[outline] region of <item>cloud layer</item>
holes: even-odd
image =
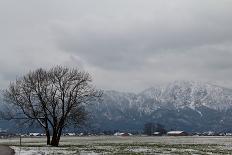
[[[24,0],[15,2],[5,1],[0,1],[0,55],[0,85],[3,89],[8,85],[10,81],[32,69],[40,67],[48,68],[57,64],[80,67],[90,72],[93,76],[95,84],[99,87],[105,89],[115,89],[125,91],[139,91],[154,84],[163,84],[175,80],[188,80],[207,81],[232,88],[231,76],[232,78],[232,19],[230,16],[232,13],[232,1],[228,0],[207,0],[203,1],[197,0],[176,0],[172,1],[162,0],[148,0],[144,1],[138,0],[111,0],[93,1],[89,0],[81,1],[72,0],[66,1],[60,1],[52,0],[44,2]]]

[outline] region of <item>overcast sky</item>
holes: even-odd
[[[111,89],[123,91],[130,91],[137,92],[154,85],[163,84],[177,80],[193,80],[213,83],[227,87],[232,88],[232,0],[45,0],[41,1],[29,0],[0,0],[0,88],[6,88],[9,82],[29,71],[40,67],[49,68],[56,65],[63,65],[73,67],[79,67],[91,73],[94,80],[94,84],[103,89]]]

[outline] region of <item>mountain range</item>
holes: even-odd
[[[144,124],[148,122],[159,123],[165,126],[168,130],[172,129],[177,130],[183,130],[191,132],[214,131],[226,131],[224,132],[232,131],[232,89],[222,87],[207,83],[191,81],[176,81],[163,86],[152,87],[139,93],[129,93],[113,91],[105,91],[103,97],[103,101],[93,104],[88,108],[91,112],[93,128],[103,130],[114,130],[116,129],[124,131],[142,131]]]

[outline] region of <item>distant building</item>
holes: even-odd
[[[41,133],[29,133],[29,136],[41,136]]]
[[[209,132],[203,132],[203,136],[218,136],[218,134],[212,131],[207,131]]]
[[[155,132],[151,135],[156,136],[162,136],[162,133],[160,132]]]
[[[167,132],[167,135],[170,136],[188,136],[189,134],[187,132],[183,131],[171,131]]]
[[[225,136],[232,136],[232,133],[225,133]]]
[[[132,136],[132,134],[130,133],[124,133],[120,136]]]
[[[114,136],[121,136],[122,133],[118,132],[114,133]]]
[[[123,133],[117,132],[113,135],[116,136],[132,136],[132,134],[130,133]]]
[[[77,134],[73,133],[65,133],[62,135],[67,136],[75,136]]]

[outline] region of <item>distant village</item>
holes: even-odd
[[[200,133],[190,133],[183,131],[170,131],[165,134],[159,133],[161,132],[155,132],[151,135],[143,134],[135,134],[128,132],[117,132],[113,134],[108,134],[103,132],[99,133],[94,133],[88,132],[84,133],[84,132],[79,133],[75,133],[71,132],[63,133],[63,136],[105,136],[103,135],[108,136],[232,136],[232,133],[218,133],[211,131]],[[41,137],[46,136],[45,133],[33,132],[25,134],[17,133],[12,133],[5,131],[1,131],[0,134],[0,138],[8,138],[21,136],[24,137]]]
[[[194,132],[192,133],[184,131],[178,130],[174,130],[166,131],[165,129],[161,128],[162,126],[156,124],[151,125],[150,123],[149,129],[146,125],[143,132],[128,132],[118,131],[114,131],[92,132],[87,131],[83,132],[65,132],[64,131],[63,136],[124,136],[122,137],[127,136],[232,136],[232,133],[220,132],[206,131],[208,132]],[[2,139],[6,138],[21,137],[42,137],[46,136],[46,134],[41,132],[37,132],[21,133],[15,133],[9,132],[6,130],[4,130],[0,129],[0,138]]]

